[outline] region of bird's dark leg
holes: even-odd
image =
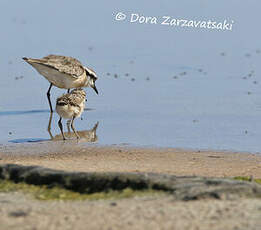
[[[51,113],[53,113],[52,104],[51,105],[50,95],[50,91],[53,85],[52,83],[51,83],[49,88],[47,92],[47,96],[48,100]]]
[[[51,139],[53,139],[53,136],[51,132],[51,125],[53,113],[50,113],[49,121],[47,130],[49,134]]]
[[[78,140],[80,138],[76,131],[74,127],[74,121],[75,117],[72,118],[71,127],[72,129]]]
[[[62,118],[61,116],[58,122],[59,127],[61,131],[63,138],[63,140],[67,140],[66,139],[63,132],[63,128],[61,120],[62,120]]]
[[[68,121],[67,119],[67,125],[68,133],[72,132],[71,131],[70,128],[71,122],[70,118]]]
[[[68,88],[67,93],[70,93],[70,89],[69,90]]]

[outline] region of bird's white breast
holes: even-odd
[[[85,104],[83,101],[79,106],[75,106],[67,104],[68,105],[56,105],[56,110],[59,115],[63,118],[68,119],[70,119],[74,117],[79,117],[82,113],[84,109]]]

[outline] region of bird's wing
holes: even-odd
[[[63,73],[68,74],[76,78],[77,78],[83,74],[84,72],[84,68],[81,63],[81,62],[74,58],[70,57],[63,56],[57,55],[49,55],[41,59],[28,59],[29,64],[31,62],[32,62],[48,66],[56,69],[60,72]]]
[[[70,101],[70,103],[74,105],[74,104],[77,105],[81,104],[81,103],[86,99],[77,95],[71,94],[70,94],[68,98]]]

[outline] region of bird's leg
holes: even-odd
[[[74,127],[74,121],[75,117],[72,118],[71,127],[72,129],[78,140],[80,138],[76,131]]]
[[[68,88],[67,93],[70,93],[70,89],[69,90]]]
[[[96,132],[97,128],[98,128],[99,122],[96,122],[96,123],[92,129],[92,131]]]
[[[71,123],[71,119],[67,120],[67,125],[68,133],[71,133],[70,127]]]
[[[51,105],[50,95],[50,91],[53,85],[52,83],[51,83],[49,88],[47,92],[47,96],[48,100],[51,113],[53,113],[52,104]]]
[[[53,136],[51,132],[51,125],[53,113],[50,113],[49,121],[47,130],[49,134],[51,139],[53,139]]]
[[[58,122],[59,127],[61,131],[63,138],[63,140],[67,140],[66,139],[63,132],[63,128],[61,120],[62,120],[62,118],[61,116]]]

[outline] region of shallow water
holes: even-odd
[[[90,3],[86,1],[69,2],[53,1],[28,0],[14,4],[9,1],[0,1],[0,24],[1,28],[0,47],[1,52],[0,73],[2,80],[0,84],[0,144],[44,141],[52,138],[47,130],[50,114],[46,94],[49,85],[47,81],[20,58],[24,56],[33,57],[42,57],[51,53],[77,57],[84,64],[94,68],[99,76],[97,83],[99,96],[91,89],[86,89],[88,100],[82,119],[77,119],[75,123],[76,129],[84,133],[86,142],[96,142],[100,144],[124,144],[150,146],[227,150],[261,152],[261,111],[260,68],[261,52],[259,22],[261,18],[259,10],[261,6],[260,1],[243,2],[233,1],[206,2],[202,0],[192,3],[188,1],[162,1],[155,3],[148,1],[115,2],[98,1]],[[167,15],[176,18],[194,20],[233,21],[233,31],[222,31],[199,28],[174,27],[161,25],[132,23],[128,21],[132,13],[160,18]],[[54,113],[51,125],[51,133],[53,137],[60,134],[57,124],[59,117]],[[61,95],[65,90],[53,88],[51,94],[53,105],[57,96]],[[114,19],[117,12],[127,13],[126,21],[118,21]],[[98,123],[94,133],[92,129]],[[92,138],[87,135],[97,136]]]

